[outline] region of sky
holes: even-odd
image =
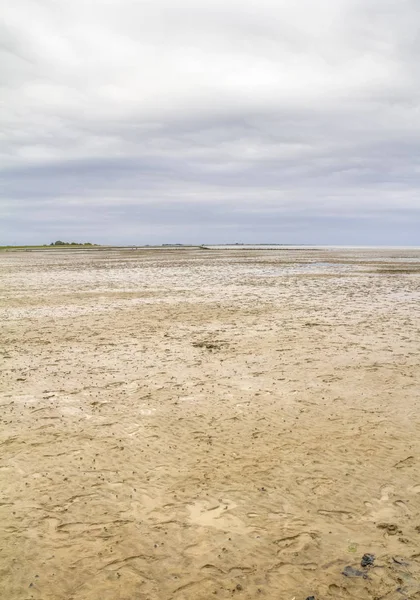
[[[16,0],[1,7],[0,32],[0,244],[45,244],[60,239],[108,244],[233,243],[420,245],[420,14],[418,0],[104,0]]]

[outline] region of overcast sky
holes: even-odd
[[[420,245],[420,0],[16,0],[3,6],[0,28],[0,243],[48,243],[57,239],[123,244],[256,242],[350,244]]]

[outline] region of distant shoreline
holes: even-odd
[[[125,251],[150,250],[159,251],[170,250],[212,250],[210,251],[221,250],[298,250],[306,251],[323,249],[328,250],[341,249],[402,250],[400,249],[413,250],[420,249],[420,246],[367,245],[353,245],[281,244],[233,244],[213,244],[191,245],[177,244],[147,245],[64,245],[57,246],[45,245],[30,245],[0,246],[0,252],[17,252],[21,251],[36,252],[48,252],[79,251],[96,252],[115,250]]]

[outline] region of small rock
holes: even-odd
[[[236,586],[236,590],[241,591],[243,590],[243,588],[241,584],[237,584]]]
[[[375,559],[375,555],[373,554],[365,553],[362,558],[361,562],[361,566],[364,567],[370,566],[374,564]]]

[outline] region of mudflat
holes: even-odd
[[[22,252],[0,252],[0,597],[9,600],[200,600],[233,598],[270,600],[420,598],[420,250],[385,250],[250,250],[114,250]],[[364,553],[375,554],[374,564],[360,565]]]

